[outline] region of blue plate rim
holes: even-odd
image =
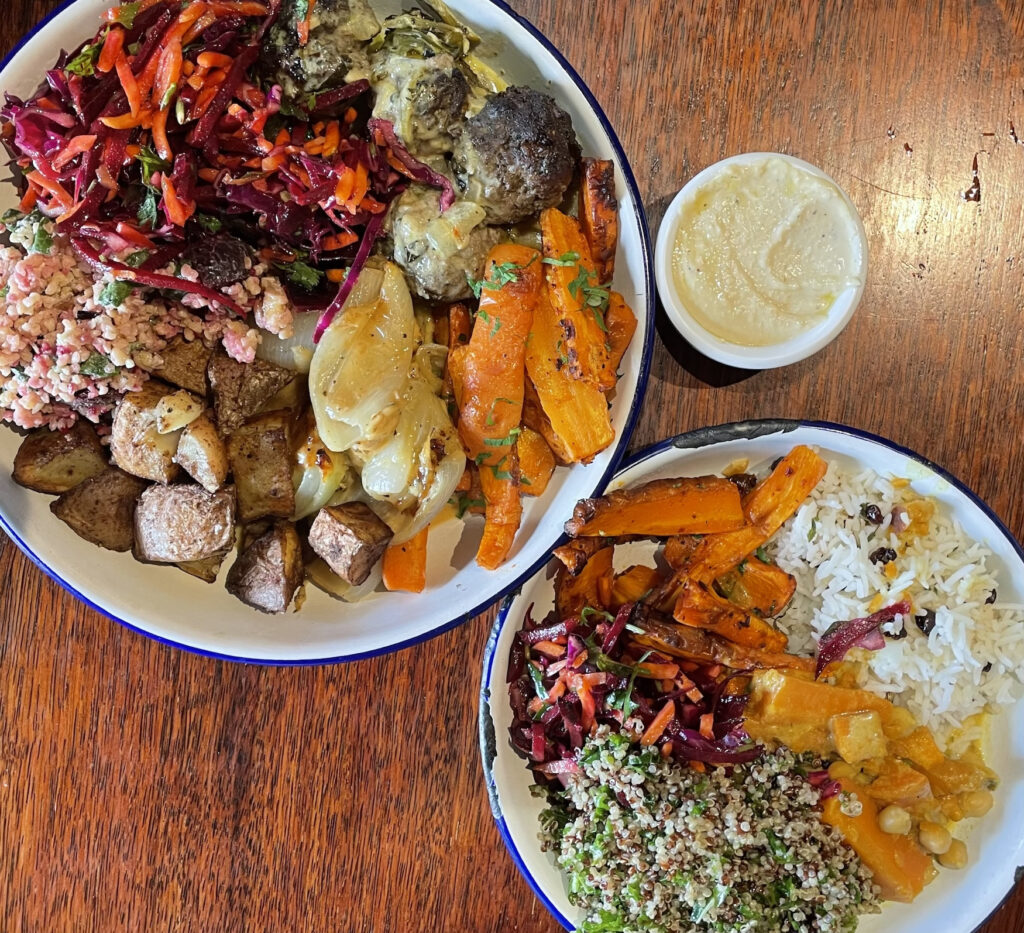
[[[701,428],[679,434],[643,448],[624,460],[616,476],[670,449],[697,449],[719,443],[791,432],[799,428],[812,428],[867,441],[885,447],[922,464],[956,489],[980,509],[1006,539],[1024,564],[1024,548],[1002,520],[982,499],[954,475],[928,458],[903,445],[870,431],[823,420],[780,419],[750,419]],[[521,875],[554,918],[569,932],[576,927],[551,902],[527,867],[511,835],[497,799],[493,768],[497,737],[490,714],[490,687],[497,651],[497,643],[506,622],[516,594],[504,597],[485,646],[479,695],[478,726],[481,761],[493,818],[505,847]],[[1024,865],[1017,868],[1014,879],[1008,890],[972,933],[978,933],[1009,899],[1020,882],[1024,880]]]
[[[617,447],[605,471],[595,484],[595,491],[603,488],[616,473],[627,451],[648,387],[656,326],[656,293],[651,234],[638,185],[628,158],[616,131],[590,88],[560,51],[537,27],[502,0],[485,0],[524,28],[553,58],[581,93],[597,118],[610,143],[632,203],[640,234],[643,269],[643,280],[636,285],[645,288],[644,298],[646,331],[636,388],[622,433],[615,441]],[[252,658],[207,650],[160,636],[117,616],[85,596],[38,557],[14,529],[5,515],[0,510],[0,527],[36,567],[87,606],[128,629],[164,645],[203,657],[245,664],[278,667],[301,667],[341,663],[378,657],[420,644],[455,628],[482,613],[532,577],[549,559],[545,555],[526,568],[497,593],[468,612],[428,631],[386,647],[328,657],[287,660]],[[82,0],[66,0],[30,29],[0,61],[0,74],[4,71],[16,55],[51,21]]]

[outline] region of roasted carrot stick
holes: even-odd
[[[521,521],[522,511],[515,447],[508,456],[508,471],[489,466],[482,466],[478,472],[485,503],[485,522],[483,534],[476,558],[478,564],[488,570],[494,570],[503,563],[510,551]]]
[[[382,566],[384,587],[390,591],[422,592],[425,586],[426,574],[427,540],[429,531],[429,525],[403,544],[389,546],[384,552]]]
[[[614,261],[618,238],[618,203],[615,192],[614,163],[609,160],[586,158],[582,160],[582,181],[579,200],[579,216],[581,225],[592,254],[595,269],[600,283],[611,282],[614,270]]]
[[[520,430],[524,394],[526,346],[542,281],[541,263],[537,252],[527,247],[505,242],[492,248],[485,267],[485,277],[479,300],[479,307],[463,364],[462,391],[456,398],[459,410],[459,430],[467,456],[479,465],[502,469]]]

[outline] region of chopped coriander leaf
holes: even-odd
[[[103,40],[100,39],[83,47],[67,64],[64,69],[68,73],[84,77],[95,75],[95,66],[100,54]]]
[[[547,257],[542,260],[545,264],[561,267],[567,267],[573,265],[578,264],[580,257],[578,253],[574,251],[564,253],[558,258]]]
[[[193,217],[201,227],[208,232],[214,233],[218,232],[222,229],[223,225],[222,221],[217,217],[207,214],[197,213]]]
[[[479,466],[483,464],[490,455],[485,450],[485,452],[478,453],[474,459],[475,464]]]
[[[770,563],[770,557],[765,547],[762,545],[755,550],[755,557],[759,560],[765,563]]]
[[[128,2],[120,5],[114,12],[114,21],[128,29],[132,29],[134,25],[135,19],[140,10],[141,2]]]
[[[492,277],[488,279],[476,280],[466,272],[467,281],[475,297],[479,299],[483,289],[499,290],[506,284],[519,281],[519,273],[524,267],[509,261],[493,265],[491,272]],[[531,259],[530,264],[535,261]]]
[[[483,440],[484,445],[490,447],[503,447],[512,445],[521,432],[521,427],[513,427],[505,437],[499,439],[487,438]]]
[[[32,244],[30,248],[31,252],[48,255],[53,245],[52,236],[43,224],[39,223],[36,228]]]
[[[146,146],[142,146],[136,158],[141,167],[143,184],[150,185],[152,182],[152,175],[159,170],[161,172],[168,171],[172,166],[171,162],[162,159],[152,147]]]
[[[23,219],[25,216],[22,212],[13,208],[4,212],[0,217],[0,222],[9,227],[14,225]]]
[[[451,499],[451,503],[456,510],[456,514],[458,518],[462,519],[469,510],[476,507],[483,508],[486,504],[482,498],[472,498],[464,493],[460,493]]]
[[[129,254],[123,261],[132,268],[139,268],[148,260],[150,253],[148,250],[142,249]]]
[[[312,290],[320,283],[323,273],[319,270],[301,260],[297,259],[290,263],[275,264],[275,267],[284,272],[287,276],[290,282],[307,290]]]
[[[139,205],[137,217],[140,224],[155,228],[158,222],[158,211],[156,194],[152,189],[147,187],[142,200]]]
[[[104,354],[94,352],[84,361],[79,366],[79,372],[97,378],[105,377],[114,373],[117,369]]]
[[[9,286],[5,286],[0,289],[0,301],[6,300],[7,296],[9,292]]]
[[[108,283],[103,287],[98,296],[98,300],[107,307],[117,307],[121,305],[131,292],[133,287],[130,282],[120,281],[114,281]]]

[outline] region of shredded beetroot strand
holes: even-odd
[[[879,650],[885,646],[885,640],[880,630],[880,626],[893,620],[898,615],[907,615],[911,612],[909,602],[902,601],[884,608],[867,617],[834,623],[825,633],[819,642],[815,678],[818,678],[829,664],[843,659],[848,651],[854,647],[862,647],[871,650]]]

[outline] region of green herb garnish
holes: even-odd
[[[98,296],[98,300],[104,305],[108,307],[117,307],[121,305],[131,292],[133,287],[131,283],[124,281],[114,281],[106,284],[101,290]]]

